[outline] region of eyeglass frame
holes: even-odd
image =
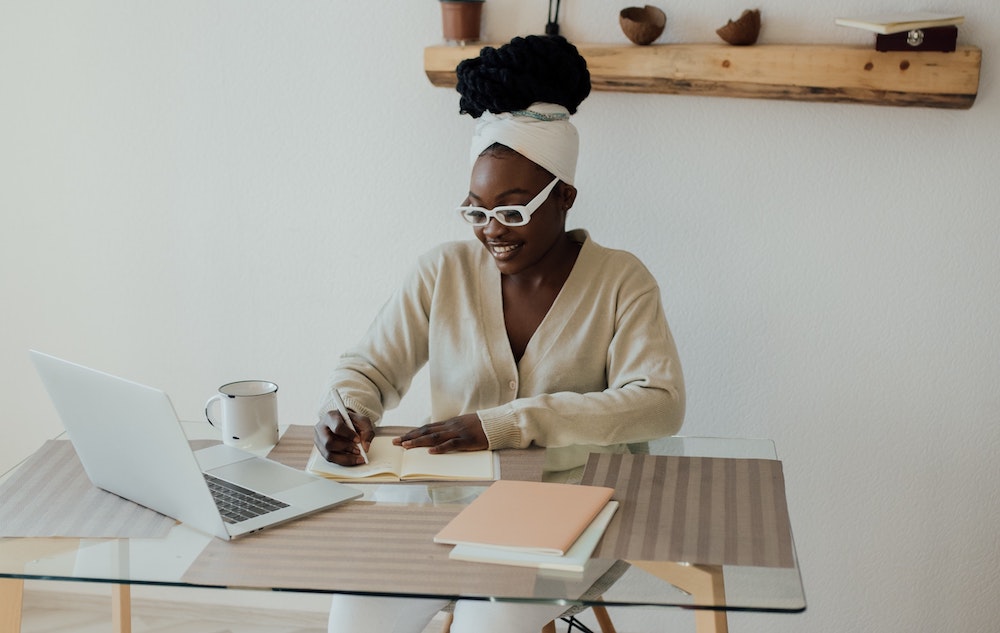
[[[560,179],[556,177],[530,201],[524,205],[499,205],[491,209],[474,205],[462,205],[456,209],[463,220],[470,225],[480,227],[488,225],[491,219],[495,219],[504,226],[513,227],[524,226],[530,221],[531,217],[547,199]],[[512,223],[504,220],[499,214],[516,210],[521,216],[524,222],[516,222]],[[486,219],[482,222],[472,222],[466,214],[471,211],[481,212]]]

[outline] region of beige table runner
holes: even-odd
[[[170,518],[95,487],[90,483],[70,440],[49,440],[20,466],[0,488],[0,537],[150,538],[165,536],[176,522]]]
[[[164,537],[176,522],[170,518],[95,487],[90,483],[70,440],[50,440],[24,462],[0,487],[0,537],[151,538]],[[312,426],[296,426],[290,426],[270,455],[273,459],[300,469],[304,469],[312,444]],[[540,477],[544,450],[501,452],[501,469],[513,478],[536,479]],[[197,449],[218,442],[207,440],[192,441],[192,448]],[[389,427],[382,432],[403,433],[406,427]]]
[[[375,504],[363,501],[355,501],[316,515],[230,542],[213,540],[183,577],[183,582],[219,586],[275,587],[324,591],[344,591],[425,595],[480,595],[516,596],[535,582],[535,569],[493,565],[487,574],[480,565],[449,560],[450,546],[432,543],[433,536],[465,506],[458,505],[432,506]]]
[[[357,501],[231,542],[213,540],[186,573],[182,581],[208,585],[269,587],[426,595],[472,595],[517,596],[536,581],[535,569],[492,565],[487,575],[480,565],[449,560],[450,546],[433,543],[433,536],[463,508],[464,504],[448,503],[441,505],[393,504]],[[306,426],[290,426],[268,457],[294,467],[304,467],[313,443],[313,428]],[[501,474],[505,478],[540,479],[544,450],[500,451]],[[379,434],[400,434],[405,427],[380,427]],[[465,486],[449,483],[441,489],[459,495]],[[433,489],[433,482],[420,484],[389,484],[393,486],[426,485]]]
[[[595,557],[650,561],[670,561],[709,565],[737,565],[771,567],[793,567],[794,558],[781,461],[771,460],[641,455],[591,454],[581,483],[615,487],[614,498],[623,502],[594,553]]]

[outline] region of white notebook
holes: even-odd
[[[455,545],[449,556],[451,559],[474,562],[502,564],[562,571],[582,572],[620,504],[613,500],[608,503],[564,555],[556,556],[484,546],[464,544]]]
[[[881,34],[890,34],[918,29],[956,25],[964,23],[964,17],[956,14],[933,13],[929,12],[909,12],[907,13],[890,13],[870,15],[851,18],[839,18],[835,20],[836,25],[863,29]]]
[[[433,541],[439,543],[456,545],[465,544],[554,556],[564,556],[611,499],[614,488],[547,482],[500,480],[494,482],[438,532]]]

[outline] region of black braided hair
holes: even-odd
[[[591,91],[590,76],[585,60],[574,45],[561,36],[546,36],[531,35],[524,37],[517,37],[499,48],[484,47],[478,57],[462,61],[457,67],[457,89],[460,94],[460,112],[478,118],[486,111],[499,113],[525,109],[535,102],[545,102],[563,105],[572,115]]]

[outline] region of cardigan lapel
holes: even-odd
[[[586,231],[580,229],[570,232],[575,239],[583,243],[574,266],[555,300],[529,341],[519,365],[526,375],[543,360],[552,346],[557,344],[561,333],[569,322],[571,316],[578,308],[582,299],[587,295],[585,286],[589,278],[597,248]]]
[[[484,340],[494,368],[513,367],[515,372],[517,367],[507,335],[503,311],[503,303],[500,272],[485,249],[481,249],[478,280],[479,286],[480,317]]]

